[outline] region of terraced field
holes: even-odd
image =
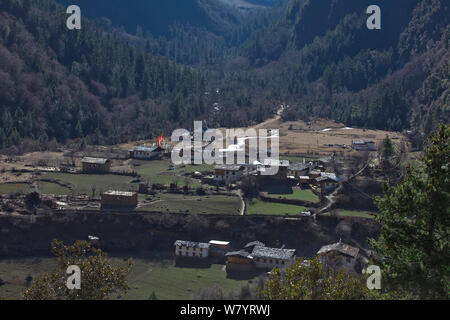
[[[170,212],[174,213],[179,212],[186,212],[198,214],[209,214],[213,213],[220,214],[239,214],[241,205],[240,199],[236,196],[211,195],[205,196],[197,196],[174,194],[158,194],[151,199],[152,203],[139,209],[152,212]]]
[[[126,191],[131,190],[137,190],[138,187],[137,184],[131,184],[134,178],[126,176],[112,175],[79,174],[53,173],[49,173],[45,175],[45,178],[59,180],[68,183],[72,186],[75,193],[84,194],[92,194],[92,188],[95,187],[97,194],[102,191],[111,190],[109,189]]]
[[[312,192],[311,189],[302,189],[299,187],[291,187],[287,185],[273,185],[271,186],[267,186],[262,189],[266,196],[274,198],[284,199],[299,200],[313,203],[317,203],[320,201],[319,197]]]
[[[307,211],[307,207],[293,205],[289,204],[276,203],[272,202],[264,202],[257,199],[253,199],[248,205],[247,214],[256,214],[279,215],[299,215],[302,211]]]
[[[36,183],[38,186],[38,190],[43,194],[63,195],[69,193],[70,189],[55,183],[41,181]],[[19,192],[24,194],[34,190],[33,186],[29,183],[4,183],[0,185],[0,194],[7,194]]]

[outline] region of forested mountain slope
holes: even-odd
[[[138,26],[139,27],[150,32],[155,36],[164,35],[168,35],[169,27],[175,24],[188,25],[205,29],[216,34],[223,34],[228,32],[239,20],[238,14],[217,0],[132,0],[128,1],[118,0],[58,0],[61,4],[68,5],[74,4],[79,5],[82,9],[84,14],[91,18],[107,18],[113,23],[118,26],[123,26],[127,32],[134,34]]]
[[[93,142],[114,143],[132,138],[148,137],[173,124],[190,120],[206,111],[203,98],[205,79],[200,73],[189,68],[176,65],[165,58],[156,58],[112,36],[105,35],[84,19],[81,32],[67,30],[66,23],[67,16],[64,9],[50,0],[5,0],[0,3],[0,146],[18,145],[23,138],[35,138],[45,142],[52,137],[63,143],[68,139],[89,136]]]
[[[273,84],[282,95],[292,102],[293,107],[285,116],[286,120],[313,115],[333,118],[351,125],[393,130],[416,129],[429,133],[440,121],[449,123],[449,55],[448,51],[450,12],[450,2],[443,0],[422,0],[376,1],[382,11],[382,30],[368,30],[366,26],[366,8],[374,2],[367,0],[292,0],[285,14],[275,25],[261,33],[246,44],[246,55],[254,68],[260,69],[259,73],[273,74]],[[274,72],[273,63],[281,72]]]
[[[61,142],[85,137],[92,143],[116,143],[132,139],[146,138],[181,126],[189,128],[194,119],[205,119],[210,126],[244,126],[265,120],[283,103],[291,105],[282,116],[284,120],[306,119],[312,116],[333,118],[348,125],[393,130],[413,130],[419,141],[441,122],[449,122],[449,36],[450,2],[446,0],[377,0],[382,12],[382,30],[368,30],[366,8],[373,3],[369,0],[300,0],[270,1],[271,9],[257,10],[244,14],[220,0],[95,0],[56,0],[60,3],[78,4],[82,7],[83,27],[81,31],[69,31],[66,27],[67,12],[54,0],[2,0],[0,7],[0,148],[14,146],[28,138],[46,142],[54,138]],[[251,1],[258,5],[266,1]]]
[[[245,126],[255,119],[263,120],[271,114],[266,100],[254,104],[245,93],[247,89],[233,87],[218,92],[212,87],[203,71],[171,62],[168,58],[155,56],[139,46],[130,44],[121,34],[109,33],[83,18],[81,30],[68,30],[66,26],[67,11],[53,0],[5,0],[0,3],[0,149],[19,145],[25,141],[39,143],[43,146],[52,139],[65,143],[73,139],[87,138],[87,143],[113,144],[126,141],[151,137],[162,132],[169,134],[175,128],[192,128],[194,120],[205,119],[212,125]],[[220,112],[215,112],[213,108],[215,102],[220,102]]]

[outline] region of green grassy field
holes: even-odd
[[[221,287],[223,291],[228,292],[237,290],[244,285],[248,283],[248,280],[238,280],[227,278],[227,274],[224,270],[224,265],[213,264],[208,268],[185,268],[175,267],[174,262],[169,260],[160,262],[155,262],[139,259],[134,259],[135,263],[129,279],[129,283],[131,290],[122,298],[127,299],[148,299],[154,290],[158,299],[170,300],[189,299],[202,288],[212,288],[216,286]]]
[[[253,199],[249,204],[247,210],[247,214],[256,214],[279,215],[283,215],[287,214],[290,215],[299,215],[302,211],[307,211],[307,207],[285,204],[269,202],[264,202],[257,199]]]
[[[52,179],[56,179],[71,184],[73,188],[76,193],[85,194],[92,194],[92,187],[95,186],[97,194],[102,191],[111,190],[109,189],[126,191],[131,190],[137,190],[137,184],[131,184],[131,182],[134,178],[126,176],[112,175],[79,174],[53,173],[49,173],[45,175],[45,178]]]
[[[22,295],[21,294],[25,287],[25,279],[29,274],[34,278],[41,273],[50,271],[56,264],[55,260],[51,258],[27,258],[23,259],[8,259],[0,260],[0,277],[8,283],[0,286],[0,297],[7,299],[21,299]]]
[[[212,171],[214,167],[206,165],[197,165],[176,166],[175,169],[171,168],[171,162],[168,160],[160,160],[150,161],[134,160],[134,169],[142,178],[142,180],[151,184],[161,184],[168,185],[172,183],[176,183],[180,186],[185,186],[187,182],[189,187],[194,188],[200,187],[201,185],[198,180],[182,176],[185,174],[190,174],[197,171],[202,172]],[[202,186],[205,188],[210,188],[210,186]]]
[[[59,184],[48,182],[37,182],[39,192],[43,194],[47,194],[62,195],[70,193],[70,189],[66,187],[58,185]],[[20,192],[27,193],[34,190],[31,184],[27,183],[7,183],[3,184],[0,184],[0,194],[7,194],[11,193]]]
[[[318,203],[320,200],[318,196],[313,193],[310,189],[302,189],[298,187],[282,186],[276,185],[272,185],[274,186],[269,186],[265,187],[262,191],[267,193],[269,197],[278,198],[300,200],[314,203]]]
[[[217,286],[221,287],[225,292],[233,291],[248,283],[248,280],[238,280],[227,278],[227,274],[223,269],[223,265],[212,265],[208,268],[183,268],[175,267],[173,260],[160,260],[136,258],[131,272],[127,280],[130,287],[128,293],[123,296],[117,296],[112,298],[125,299],[134,299],[145,300],[149,298],[154,290],[158,299],[176,300],[179,299],[189,299],[202,288],[211,288]],[[25,287],[25,279],[29,274],[34,278],[41,273],[50,271],[55,265],[55,260],[52,258],[27,258],[25,259],[16,259],[0,260],[0,275],[8,283],[0,287],[0,297],[6,299],[21,299],[21,294]],[[123,258],[111,258],[115,264],[123,264]]]
[[[241,206],[241,200],[236,196],[209,195],[207,196],[194,196],[175,194],[158,194],[152,198],[152,204],[139,209],[152,212],[186,212],[200,214],[210,213],[225,214],[239,214]]]

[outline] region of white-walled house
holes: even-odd
[[[211,245],[208,243],[197,242],[191,241],[178,240],[174,242],[175,250],[175,256],[178,257],[202,258],[206,258],[209,257],[209,249]]]
[[[354,247],[344,243],[340,242],[324,246],[320,249],[317,253],[322,264],[328,267],[332,267],[335,271],[339,271],[343,270],[352,273],[356,273],[355,267],[357,266],[358,260],[359,248]]]
[[[140,146],[129,149],[129,151],[130,157],[135,159],[150,160],[154,159],[159,156],[162,152],[162,149],[158,146],[146,147],[148,146]]]
[[[289,249],[271,248],[263,246],[255,246],[251,254],[255,267],[261,269],[270,269],[277,268],[284,269],[288,267],[296,261],[296,249]]]
[[[214,169],[215,169],[215,171],[214,180],[220,182],[229,183],[233,183],[241,179],[246,173],[247,172],[245,167],[240,165],[216,165]]]

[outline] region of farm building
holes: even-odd
[[[278,179],[286,179],[289,174],[288,175],[290,164],[291,163],[287,160],[282,160],[266,159],[263,161],[263,165],[260,169],[261,173],[273,167],[278,167],[278,172],[274,175],[271,177]]]
[[[226,241],[210,240],[212,241],[209,241],[210,246],[209,253],[212,256],[225,256],[225,255],[230,249],[230,242]]]
[[[299,183],[304,186],[309,185],[311,181],[310,177],[308,176],[299,176]]]
[[[310,179],[315,179],[321,176],[321,172],[320,171],[312,170],[314,171],[310,171],[308,175]]]
[[[253,268],[260,269],[272,269],[276,267],[283,269],[290,266],[294,262],[296,261],[296,249],[284,249],[267,247],[262,243],[258,241],[247,243],[243,250],[230,252],[226,254],[227,260],[227,271],[247,271]]]
[[[175,250],[175,257],[184,257],[201,258],[205,258],[209,257],[209,250],[211,245],[209,243],[205,243],[190,241],[178,240],[174,242]]]
[[[296,249],[287,249],[271,248],[263,246],[255,246],[251,254],[254,259],[254,263],[256,268],[263,269],[283,268],[289,267],[292,263],[296,261]]]
[[[332,156],[328,157],[322,158],[318,160],[318,165],[322,166],[326,168],[330,166],[335,160],[334,157],[330,157]]]
[[[99,158],[86,157],[82,159],[82,171],[86,173],[105,173],[110,171],[111,166],[111,162],[109,159]]]
[[[340,241],[337,243],[331,244],[322,247],[317,253],[321,262],[326,266],[331,267],[336,271],[344,270],[346,271],[355,272],[355,268],[358,262],[359,248],[353,247]]]
[[[337,177],[334,173],[322,172],[320,176],[314,179],[315,183],[323,189],[332,188],[336,187],[337,185],[342,179]]]
[[[107,191],[101,194],[101,207],[108,209],[128,209],[135,208],[138,203],[138,196],[136,192],[112,191]]]
[[[253,251],[254,247],[259,246],[265,246],[265,244],[259,241],[253,241],[249,243],[248,243],[244,246],[244,250],[250,253]]]
[[[249,271],[253,269],[254,267],[252,254],[244,250],[239,250],[241,251],[236,251],[227,253],[226,256],[227,260],[226,265],[226,270],[228,273],[232,272],[245,271]]]
[[[129,153],[130,157],[136,159],[151,160],[156,158],[160,156],[162,152],[163,151],[161,147],[157,146],[148,147],[146,146],[140,146],[129,149]]]
[[[376,151],[375,143],[373,140],[369,140],[365,139],[363,140],[353,140],[352,145],[354,150],[359,151]]]
[[[288,170],[288,174],[289,176],[293,176],[296,178],[303,176],[307,174],[309,170],[309,166],[308,164],[296,163],[291,163],[289,166]]]
[[[216,165],[214,169],[215,170],[214,179],[214,180],[218,182],[231,183],[235,182],[239,180],[243,177],[245,172],[245,168],[243,166],[239,165]]]

